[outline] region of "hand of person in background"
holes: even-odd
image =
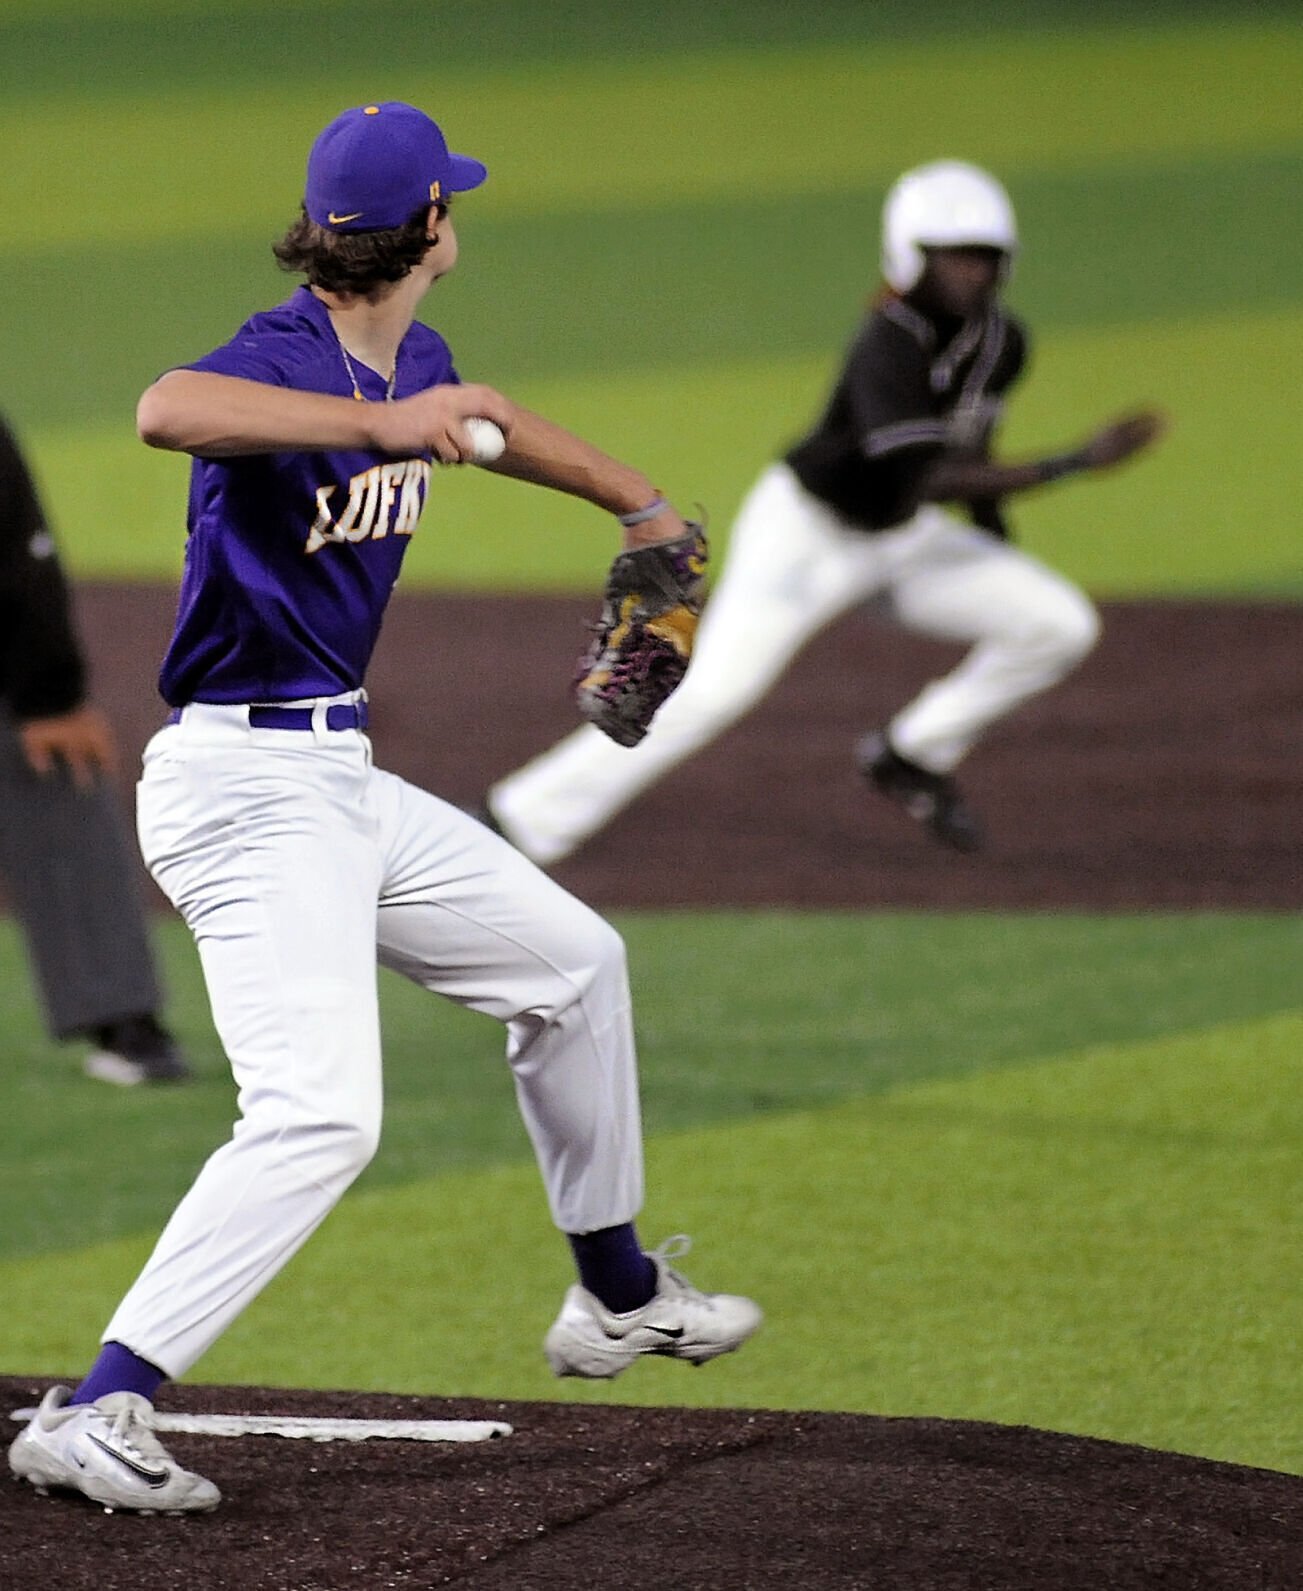
[[[98,775],[115,773],[118,764],[116,744],[107,721],[97,708],[85,704],[64,714],[27,720],[18,727],[26,761],[38,775],[47,776],[61,763],[66,766],[78,788],[89,789]]]
[[[1100,429],[1080,450],[1083,467],[1092,470],[1108,468],[1126,460],[1155,443],[1168,429],[1168,418],[1158,410],[1143,410],[1115,420]]]

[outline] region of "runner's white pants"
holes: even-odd
[[[249,728],[246,708],[195,705],[150,741],[138,794],[138,826],[145,862],[196,937],[217,1030],[237,1080],[240,1117],[230,1139],[209,1158],[105,1332],[175,1377],[195,1362],[313,1232],[377,1149],[383,1112],[376,960],[427,988],[502,1021],[520,1108],[538,1159],[554,1221],[565,1232],[584,1232],[631,1220],[642,1199],[641,1132],[629,994],[622,942],[614,929],[464,812],[372,766],[369,740],[357,730],[307,732]]]
[[[955,670],[928,685],[888,726],[897,752],[937,774],[951,771],[989,725],[1061,679],[1090,651],[1100,633],[1096,611],[1078,588],[1024,552],[930,504],[901,526],[876,535],[857,530],[804,490],[789,467],[780,462],[766,469],[739,509],[724,566],[705,608],[692,663],[681,687],[660,710],[646,738],[636,748],[623,748],[587,724],[495,785],[488,794],[493,813],[516,844],[544,866],[561,859],[669,770],[713,739],[762,699],[804,644],[845,610],[873,598],[888,598],[894,618],[908,630],[972,647]]]

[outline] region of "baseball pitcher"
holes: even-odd
[[[188,1369],[303,1244],[377,1150],[383,1105],[376,962],[503,1024],[518,1098],[557,1227],[568,1237],[579,1274],[544,1342],[556,1374],[611,1378],[648,1353],[700,1363],[739,1347],[761,1321],[750,1299],[697,1291],[668,1263],[682,1247],[643,1251],[633,1224],[642,1199],[642,1149],[634,1042],[623,945],[614,930],[471,816],[373,765],[364,677],[386,604],[434,483],[431,464],[492,458],[495,470],[570,493],[620,517],[624,549],[612,567],[594,648],[583,662],[577,704],[598,732],[634,741],[687,666],[706,546],[641,474],[485,386],[461,384],[445,340],[413,318],[421,298],[458,258],[452,202],[486,178],[481,162],[449,151],[439,126],[413,106],[392,101],[349,109],[321,132],[309,156],[304,210],[275,251],[307,284],[193,365],[164,374],[141,398],[137,424],[147,443],[193,455],[186,560],[174,635],[160,674],[169,719],[146,748],[137,821],[145,861],[196,937],[216,1025],[240,1091],[234,1135],[209,1158],[106,1328],[99,1357],[77,1389],[53,1388],[9,1452],[13,1473],[39,1486],[72,1488],[111,1508],[187,1512],[216,1507],[219,1489],[169,1456],[151,1424],[158,1385]]]

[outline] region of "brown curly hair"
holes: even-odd
[[[380,284],[400,281],[420,262],[433,243],[426,233],[430,205],[420,207],[401,227],[353,234],[332,231],[311,220],[304,209],[272,251],[283,270],[306,273],[309,284],[331,292],[363,293]],[[446,212],[443,206],[435,206],[440,218]]]

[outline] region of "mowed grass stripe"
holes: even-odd
[[[1303,922],[1287,915],[1199,914],[1125,916],[788,912],[627,914],[617,919],[629,946],[640,1047],[645,1122],[655,1135],[832,1103],[933,1079],[1010,1066],[1096,1044],[1127,1044],[1294,1010]],[[228,1136],[235,1113],[234,1086],[214,1034],[193,944],[179,922],[164,917],[155,929],[171,994],[168,1013],[190,1048],[198,1076],[192,1087],[170,1091],[106,1090],[81,1078],[77,1047],[56,1047],[43,1038],[14,924],[0,921],[0,1006],[6,1011],[11,1063],[0,1070],[0,1114],[7,1123],[9,1152],[0,1165],[0,1257],[108,1240],[162,1223],[208,1153]],[[515,1106],[499,1027],[387,975],[380,983],[388,1105],[383,1144],[364,1185],[372,1188],[529,1159],[529,1147]],[[377,727],[378,756],[384,761],[383,726]]]
[[[568,1276],[563,1246],[547,1225],[533,1168],[504,1168],[353,1196],[193,1372],[203,1381],[341,1386],[510,1398],[822,1408],[999,1421],[1068,1430],[1278,1469],[1303,1469],[1293,1410],[1297,1399],[1298,1179],[1298,1056],[1303,1016],[1293,1015],[1196,1035],[1076,1054],[1014,1070],[895,1091],[884,1097],[657,1139],[650,1144],[651,1202],[641,1224],[649,1240],[681,1225],[699,1240],[690,1271],[703,1285],[751,1290],[769,1312],[765,1329],[745,1353],[694,1376],[675,1364],[644,1364],[613,1387],[555,1384],[537,1349]],[[136,1239],[0,1267],[14,1329],[2,1349],[6,1371],[75,1373],[145,1245]]]
[[[7,0],[0,30],[0,87],[7,98],[89,87],[105,97],[124,98],[146,90],[210,82],[219,62],[221,82],[260,84],[274,97],[282,97],[286,65],[301,60],[309,41],[345,41],[349,70],[359,79],[392,71],[395,60],[431,60],[444,73],[483,70],[488,39],[494,60],[550,69],[602,56],[616,70],[641,55],[686,57],[707,50],[751,48],[789,49],[817,42],[846,47],[914,40],[952,43],[957,36],[989,40],[992,33],[1074,35],[1108,26],[1135,27],[1135,0],[988,0],[979,17],[961,0],[936,0],[924,9],[908,0],[824,0],[815,8],[795,8],[786,0],[718,0],[706,7],[694,0],[628,0],[618,8],[606,0],[568,0],[563,8],[525,5],[519,0],[438,0],[385,0],[382,16],[368,0],[89,0]],[[1147,0],[1144,29],[1285,21],[1293,8],[1279,0]]]
[[[1269,399],[1288,390],[1288,371],[1303,362],[1303,313],[1051,332],[1041,338],[1027,382],[1012,404],[1002,447],[1012,457],[1053,449],[1080,438],[1097,421],[1141,401],[1159,403],[1173,415],[1173,429],[1159,450],[1128,469],[1031,496],[1012,510],[1022,543],[1101,595],[1190,594],[1303,594],[1303,569],[1294,532],[1294,505],[1303,493],[1303,421],[1296,406]],[[681,503],[703,502],[709,510],[716,569],[723,564],[731,516],[761,467],[808,424],[821,404],[840,349],[817,356],[684,365],[672,370],[525,382],[508,388],[515,397],[641,465]],[[558,496],[469,470],[441,472],[406,562],[402,587],[592,592],[611,546],[605,517]],[[126,419],[118,423],[33,429],[28,438],[70,566],[82,577],[176,580],[183,552],[187,462],[143,448]],[[1270,460],[1270,468],[1228,468],[1235,458]]]
[[[836,352],[878,284],[880,191],[853,190],[793,195],[784,202],[781,224],[763,226],[752,197],[678,208],[668,228],[644,210],[574,216],[558,229],[542,229],[469,216],[463,227],[466,269],[427,299],[426,314],[447,333],[466,373],[508,372],[513,379]],[[1303,303],[1303,231],[1281,224],[1303,180],[1302,143],[1296,150],[1220,157],[1162,166],[1137,161],[1125,168],[1029,175],[1014,184],[1023,247],[1009,297],[1038,333],[1291,308]],[[633,270],[623,241],[652,228],[658,238],[655,270]]]
[[[324,120],[360,98],[406,98],[434,106],[454,142],[488,161],[492,177],[482,199],[486,214],[555,222],[557,212],[613,211],[748,199],[766,239],[789,225],[788,205],[808,194],[880,187],[904,166],[941,154],[964,154],[1014,177],[1259,152],[1297,145],[1303,135],[1296,85],[1303,72],[1303,32],[1280,25],[1104,32],[910,46],[675,53],[613,64],[588,55],[541,73],[536,65],[457,72],[393,51],[385,71],[317,76],[309,93],[284,95],[279,61],[275,84],[229,87],[224,79],[203,92],[162,77],[145,93],[102,98],[89,83],[31,101],[8,95],[0,106],[0,139],[7,152],[7,201],[24,222],[0,239],[6,257],[23,256],[34,240],[51,248],[228,241],[234,231],[278,231],[300,193],[306,147]],[[630,104],[664,107],[660,115],[630,116]],[[675,230],[672,222],[657,232],[657,256]],[[1100,82],[1108,83],[1108,113],[1101,115]]]
[[[544,376],[608,374],[839,352],[877,280],[877,194],[851,191],[790,198],[781,225],[760,225],[753,199],[680,205],[668,228],[648,209],[569,216],[555,225],[497,218],[464,205],[461,267],[426,298],[422,314],[449,337],[463,375],[507,387]],[[1270,311],[1303,301],[1303,230],[1282,225],[1303,179],[1303,149],[1160,169],[1133,168],[1028,179],[1015,188],[1025,244],[1010,298],[1039,332]],[[105,250],[90,270],[82,253],[64,250],[11,259],[6,270],[13,301],[26,307],[8,328],[9,367],[22,375],[5,400],[15,419],[27,428],[113,417],[129,428],[139,392],[160,370],[198,356],[230,335],[249,314],[286,296],[296,284],[271,261],[271,235]],[[656,269],[635,265],[627,241],[655,234]]]
[[[1297,504],[1303,496],[1303,409],[1287,397],[1303,358],[1302,308],[1282,315],[1235,315],[1167,325],[1149,324],[1098,332],[1062,331],[1043,341],[1020,400],[1012,404],[1003,444],[1010,456],[1027,456],[1081,437],[1093,422],[1140,403],[1157,403],[1170,416],[1171,430],[1157,451],[1119,471],[1034,496],[1011,510],[1024,545],[1100,596],[1266,595],[1303,597],[1303,563],[1297,533]]]

